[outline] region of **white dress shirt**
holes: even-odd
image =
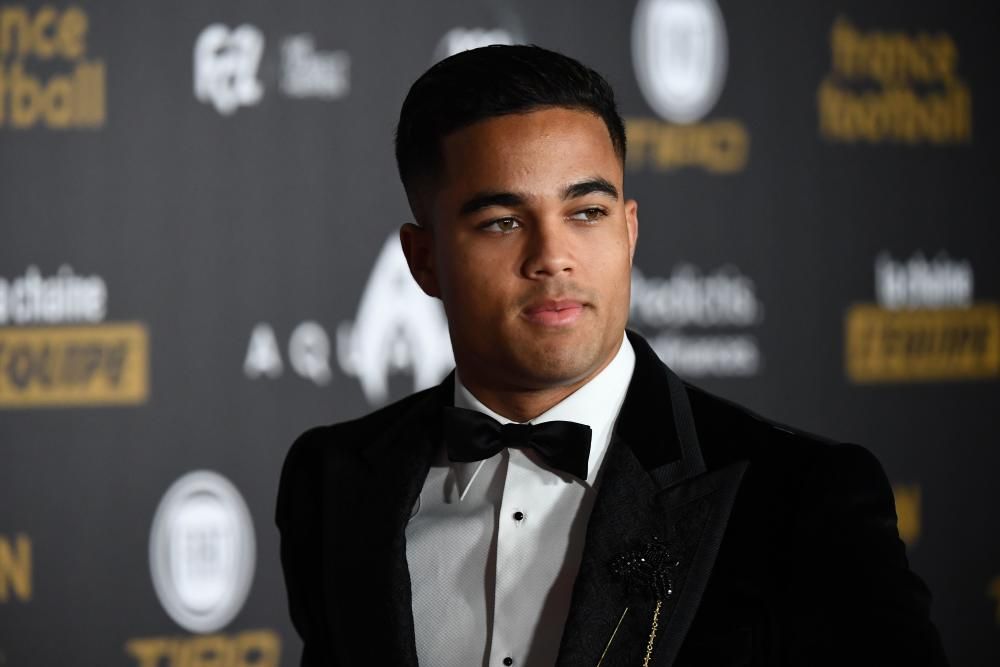
[[[547,467],[532,449],[509,448],[479,463],[450,463],[443,445],[428,474],[406,530],[406,552],[412,584],[412,607],[419,664],[431,666],[551,666],[555,661],[569,607],[572,588],[580,564],[586,528],[596,493],[595,486],[634,367],[636,355],[625,337],[614,360],[589,382],[531,422],[566,420],[591,426],[592,438],[586,482]],[[512,421],[488,409],[467,390],[456,375],[455,406],[481,411],[504,424]]]

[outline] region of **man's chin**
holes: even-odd
[[[556,341],[535,340],[535,344],[521,348],[516,355],[516,367],[531,384],[539,389],[571,385],[586,379],[604,364],[596,341],[587,341],[583,344],[573,344],[572,337],[566,336]]]

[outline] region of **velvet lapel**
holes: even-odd
[[[611,572],[613,558],[649,542],[654,537],[665,542],[678,565],[672,569],[673,593],[662,605],[650,665],[671,665],[682,643],[707,583],[746,464],[741,463],[706,473],[684,385],[659,359],[642,338],[628,331],[636,356],[636,366],[615,430],[600,478],[557,664],[566,667],[598,665],[641,665],[651,630],[655,602],[651,593],[641,588],[629,588]]]
[[[326,501],[328,516],[338,516],[337,530],[326,530],[325,553],[336,555],[340,568],[327,568],[327,596],[337,602],[337,608],[350,610],[349,616],[340,618],[340,626],[348,631],[340,636],[369,637],[377,631],[378,645],[366,647],[365,655],[355,656],[360,660],[377,658],[378,663],[415,667],[417,663],[412,612],[411,585],[406,557],[405,528],[426,477],[435,446],[440,442],[440,408],[453,402],[454,373],[432,389],[386,432],[381,439],[362,449],[357,467],[347,473],[328,470],[326,479],[341,479],[339,488],[328,487]],[[345,576],[354,582],[345,589],[355,593],[349,601],[343,599]],[[349,535],[350,546],[344,546],[344,535]]]

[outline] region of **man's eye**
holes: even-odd
[[[570,216],[570,219],[588,222],[594,222],[606,216],[607,212],[603,209],[598,207],[591,207],[577,212]]]
[[[506,233],[513,231],[521,225],[515,218],[502,218],[500,219],[494,220],[482,226],[482,228],[487,231]]]

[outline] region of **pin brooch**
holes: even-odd
[[[623,580],[627,588],[651,594],[655,604],[650,632],[643,661],[643,667],[649,667],[655,640],[659,627],[659,618],[663,603],[674,594],[673,570],[681,563],[671,554],[669,547],[663,540],[655,536],[636,549],[616,556],[610,563],[612,573]],[[602,662],[628,609],[627,606],[601,658]]]

